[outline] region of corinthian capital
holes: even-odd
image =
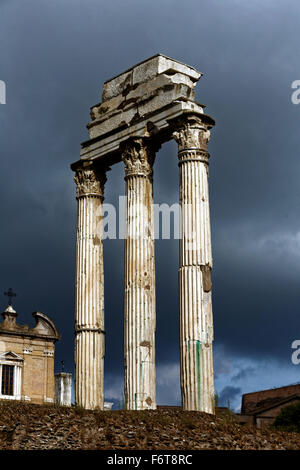
[[[125,165],[125,173],[126,177],[133,176],[141,176],[152,177],[153,171],[153,165],[155,158],[155,150],[153,146],[142,138],[135,138],[127,141],[122,145],[121,149],[122,155],[122,159]]]
[[[104,197],[104,187],[106,180],[106,173],[107,169],[103,168],[95,168],[92,163],[83,164],[75,170],[74,180],[77,186],[76,190],[77,194],[77,198],[87,196],[97,196],[103,199]]]
[[[195,149],[205,151],[207,150],[207,146],[210,138],[210,131],[200,122],[194,121],[190,122],[188,121],[181,124],[181,127],[173,133],[173,137],[176,141],[178,143],[179,151]]]

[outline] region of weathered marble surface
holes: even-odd
[[[82,165],[77,166],[74,179],[77,186],[77,199],[78,203],[77,226],[75,297],[75,390],[76,404],[87,409],[104,408],[104,357],[105,353],[104,330],[104,286],[102,232],[102,204],[104,197],[104,186],[106,178],[104,169],[100,169],[84,161]]]
[[[81,158],[93,159],[103,157],[118,150],[121,143],[129,137],[135,136],[146,137],[154,133],[158,134],[169,127],[169,121],[183,114],[192,111],[203,115],[203,106],[195,102],[194,86],[202,74],[191,67],[162,55],[158,54],[112,79],[107,81],[103,86],[102,102],[91,108],[91,122],[87,125],[91,141],[82,144]]]
[[[174,132],[174,137],[178,144],[178,154],[180,170],[180,188],[181,224],[182,236],[180,242],[179,295],[181,362],[181,384],[183,408],[187,410],[200,410],[210,413],[214,413],[214,390],[212,349],[213,333],[212,303],[211,294],[212,285],[211,280],[212,258],[210,224],[208,178],[208,164],[209,156],[207,149],[210,134],[199,118],[192,117],[179,123],[178,131]]]
[[[125,244],[124,321],[125,404],[127,409],[135,410],[156,409],[156,380],[155,357],[156,304],[155,291],[154,228],[152,167],[155,159],[155,149],[142,138],[129,140],[122,149],[122,156],[125,166],[126,195],[127,199],[126,224],[127,230]]]
[[[202,74],[190,66],[176,60],[174,60],[161,54],[158,54],[132,67],[126,71],[106,81],[103,88],[102,100],[105,101],[124,92],[128,87],[132,88],[149,81],[162,74],[167,74],[171,76],[176,73],[187,76],[193,81],[197,81]]]
[[[76,173],[78,207],[76,293],[76,403],[86,408],[103,408],[104,312],[104,290],[102,240],[96,228],[102,214],[102,203],[105,180],[102,173],[94,170],[100,166],[104,168],[122,160],[125,165],[127,208],[125,251],[124,318],[125,399],[127,409],[147,409],[156,407],[155,373],[155,274],[152,205],[153,201],[152,168],[157,150],[161,144],[173,138],[177,141],[180,172],[181,225],[183,236],[180,242],[179,294],[180,300],[180,342],[182,402],[184,410],[214,411],[214,394],[212,352],[213,330],[211,291],[211,273],[212,265],[208,187],[208,158],[207,145],[214,122],[204,111],[204,106],[196,102],[194,88],[202,74],[191,67],[162,55],[158,54],[106,82],[103,87],[102,102],[91,108],[91,121],[88,125],[90,139],[82,144],[80,159],[71,166]]]

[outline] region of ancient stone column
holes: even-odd
[[[179,128],[173,135],[178,144],[178,152],[180,171],[181,234],[180,247],[179,287],[180,307],[180,348],[182,405],[184,410],[195,410],[214,413],[214,388],[212,346],[213,336],[212,302],[211,295],[211,277],[212,261],[210,223],[208,179],[208,158],[207,145],[210,133],[202,122],[200,117],[188,117],[179,121]]]
[[[75,181],[77,185],[78,216],[77,229],[76,264],[75,307],[75,404],[86,409],[104,408],[104,357],[105,351],[104,328],[104,285],[103,262],[102,231],[102,203],[104,198],[105,170],[95,168],[92,163],[85,162],[76,168]]]
[[[153,211],[153,201],[152,166],[154,162],[155,152],[152,146],[147,144],[142,138],[132,138],[122,146],[122,158],[125,164],[125,173],[127,204],[126,222],[125,259],[124,340],[125,384],[125,399],[126,409],[135,410],[156,409],[155,337],[156,321],[155,294],[154,228]]]

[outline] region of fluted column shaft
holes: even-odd
[[[155,278],[153,200],[152,167],[155,156],[154,149],[139,138],[128,141],[122,148],[122,157],[125,164],[125,174],[127,203],[125,251],[125,284],[124,313],[124,351],[125,373],[125,399],[126,409],[135,410],[156,409],[155,337],[156,322],[155,305]]]
[[[195,410],[214,413],[214,390],[212,349],[213,329],[211,289],[211,277],[212,261],[209,204],[208,175],[208,160],[207,145],[209,138],[209,132],[199,118],[188,118],[181,123],[178,131],[173,134],[179,148],[180,185],[181,221],[180,258],[179,279],[180,317],[180,351],[182,404],[184,410]]]
[[[106,179],[104,170],[97,170],[90,164],[84,164],[76,170],[75,181],[77,185],[78,216],[77,225],[76,264],[75,305],[75,401],[77,405],[87,409],[104,408],[104,359],[105,351],[104,328],[104,284],[103,261],[102,232],[102,205],[104,193],[104,184]]]

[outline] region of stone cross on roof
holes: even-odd
[[[8,296],[8,305],[11,306],[12,304],[12,299],[14,296],[15,298],[17,294],[13,292],[12,288],[9,288],[7,292],[4,293],[4,295]]]

